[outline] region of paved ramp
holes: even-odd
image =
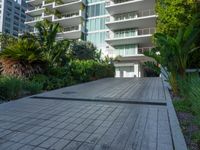
[[[0,149],[4,150],[19,149],[27,149],[81,150],[175,150],[186,150],[185,142],[182,135],[169,95],[160,78],[145,78],[117,79],[110,78],[77,85],[25,98],[0,105]]]

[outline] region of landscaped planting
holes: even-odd
[[[200,78],[198,72],[196,75],[192,74],[189,74],[185,71],[189,68],[196,69],[200,68],[200,44],[199,40],[200,34],[200,17],[199,13],[200,11],[200,7],[199,3],[195,0],[174,0],[173,2],[170,0],[158,0],[157,3],[156,10],[158,15],[157,24],[157,32],[154,36],[154,41],[155,47],[149,52],[145,52],[145,56],[146,55],[155,59],[156,63],[153,62],[145,64],[146,66],[150,67],[157,72],[162,70],[162,74],[169,83],[171,87],[170,90],[180,123],[189,149],[194,150],[200,149],[200,82]],[[161,65],[161,70],[158,69],[158,63],[160,67]]]
[[[182,80],[179,82],[180,96],[181,97],[178,97],[174,98],[174,105],[176,109],[178,117],[180,121],[182,128],[184,134],[187,142],[191,149],[199,149],[200,145],[200,78],[198,74],[194,74],[196,75],[188,75],[186,79],[187,80]]]
[[[109,77],[114,77],[114,67],[111,61],[101,59],[101,53],[91,42],[72,41],[66,40],[68,39],[57,41],[56,36],[59,29],[59,24],[50,24],[46,22],[36,24],[39,34],[36,36],[28,33],[17,39],[14,38],[7,35],[1,35],[1,41],[3,44],[3,49],[0,53],[0,100],[10,100],[33,94],[38,93],[44,91],[51,90],[79,83],[95,80],[102,78]]]

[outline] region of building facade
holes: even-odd
[[[25,23],[26,17],[25,10],[26,12],[26,4],[25,0],[0,0],[0,32],[8,34],[15,36],[18,36],[18,33],[25,30],[26,27],[24,23]]]
[[[152,47],[152,35],[155,31],[156,19],[156,15],[154,10],[155,4],[155,0],[28,0],[29,9],[26,12],[29,16],[26,21],[27,25],[34,27],[37,21],[47,20],[54,23],[59,23],[63,29],[58,34],[58,38],[79,39],[90,41],[100,49],[101,49],[104,55],[114,58],[118,57],[115,62],[116,72],[116,77],[141,77],[145,74],[142,66],[143,62],[148,60],[143,54],[144,51],[149,51]],[[37,32],[33,27],[31,32]]]
[[[155,32],[156,18],[154,7],[155,7],[155,0],[108,0],[106,3],[106,9],[110,15],[108,22],[105,23],[109,29],[108,37],[107,37],[106,41],[108,45],[109,56],[114,57],[120,56],[117,60],[115,64],[116,70],[116,77],[140,77],[144,76],[144,70],[142,66],[143,62],[149,60],[143,54],[143,52],[151,49],[153,45],[152,44],[152,34]]]

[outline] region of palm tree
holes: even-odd
[[[60,24],[52,24],[45,22],[38,22],[35,26],[39,33],[38,36],[38,40],[40,44],[41,49],[43,49],[43,53],[42,54],[44,58],[49,64],[50,66],[57,65],[60,63],[62,63],[58,61],[64,61],[65,54],[68,49],[70,42],[70,41],[66,39],[64,40],[59,40],[61,41],[56,40],[57,34],[60,26],[58,25]]]
[[[200,31],[200,30],[197,25],[198,23],[199,25],[199,19],[194,19],[194,21],[188,26],[184,28],[180,28],[177,35],[174,37],[161,33],[156,33],[154,34],[155,42],[156,47],[150,52],[146,52],[145,55],[153,58],[160,64],[161,64],[164,69],[166,68],[166,72],[168,72],[168,77],[170,84],[171,82],[173,92],[177,95],[178,93],[178,86],[177,77],[180,76],[183,80],[185,77],[186,73],[187,65],[190,60],[189,59],[189,54],[193,53],[195,51],[199,50],[199,47],[195,47],[195,43],[198,38]]]
[[[2,74],[9,75],[20,76],[24,77],[28,77],[36,73],[41,73],[43,69],[42,68],[43,60],[41,56],[41,50],[39,47],[39,43],[33,39],[29,38],[30,39],[23,39],[19,38],[14,44],[9,45],[4,49],[0,52],[0,61],[2,65]]]

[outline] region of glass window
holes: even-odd
[[[105,9],[105,3],[99,3],[101,4],[96,4],[88,6],[87,10],[88,8],[88,15],[87,13],[88,17],[92,17],[104,15],[106,14]]]
[[[116,46],[114,52],[117,57],[117,55],[124,56],[133,56],[137,54],[137,45],[134,45],[130,44],[128,45],[122,45]]]

